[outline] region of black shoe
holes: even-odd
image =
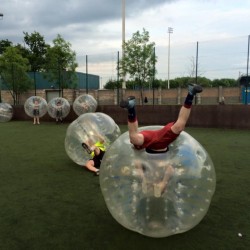
[[[127,100],[122,100],[120,103],[120,107],[128,109],[133,108],[135,105],[135,97],[133,96],[129,96]]]
[[[88,146],[87,144],[83,143],[82,142],[82,147],[83,147],[89,155],[90,153],[91,155],[92,151]]]
[[[196,84],[189,84],[188,89],[189,94],[194,95],[198,94],[196,93],[201,93],[203,90],[201,86]]]

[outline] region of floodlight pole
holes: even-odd
[[[248,45],[247,60],[247,72],[246,77],[247,81],[248,81],[248,77],[249,63],[249,51],[250,47],[249,49],[250,45],[250,34],[248,37]],[[246,82],[245,93],[245,105],[249,104],[248,103],[248,88],[250,83],[248,83],[250,82]]]
[[[125,40],[125,14],[126,0],[122,0],[122,56],[124,59],[125,53],[125,48],[124,50]],[[123,75],[122,89],[126,89],[126,75],[124,72]]]
[[[88,55],[86,55],[86,94],[88,94],[88,87],[89,89],[88,84]]]
[[[168,45],[168,86],[167,86],[169,90],[170,86],[170,81],[169,83],[170,79],[169,81],[170,77],[170,34],[173,33],[173,28],[172,27],[168,27],[169,38]]]
[[[1,75],[0,76],[0,104],[2,102],[1,93],[2,82]],[[4,15],[2,14],[4,13],[0,13],[0,20],[2,20]]]
[[[249,51],[250,47],[249,49],[250,43],[250,35],[248,35],[248,48],[247,61],[247,75],[248,77],[249,63]]]

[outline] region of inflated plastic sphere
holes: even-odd
[[[164,153],[152,154],[148,153],[144,150],[135,150],[130,143],[128,131],[119,137],[111,146],[104,156],[101,164],[100,173],[100,186],[107,206],[114,219],[126,228],[147,236],[158,238],[185,232],[197,225],[207,213],[213,195],[215,191],[216,181],[216,176],[213,163],[210,157],[202,145],[187,133],[183,131],[180,135],[173,143],[169,145],[169,151]],[[149,126],[140,128],[139,130],[153,130],[163,128],[160,126]]]
[[[11,105],[7,103],[0,103],[0,122],[7,122],[11,120],[13,116],[13,109]]]
[[[97,102],[93,96],[86,94],[82,95],[81,95],[76,98],[73,104],[73,109],[75,113],[79,116],[82,114],[88,113],[95,112],[97,108]]]
[[[99,140],[100,136],[104,138],[104,146],[108,149],[112,142],[118,138],[120,134],[120,130],[118,126],[111,117],[103,113],[97,112],[95,113],[88,113],[80,115],[79,117],[70,124],[67,130],[65,140],[65,149],[67,154],[73,161],[79,165],[85,165],[86,161],[90,159],[90,156],[82,146],[82,144],[90,140],[95,143]]]
[[[44,116],[47,112],[47,101],[43,98],[39,96],[30,96],[25,102],[24,106],[25,112],[28,116],[33,117],[34,117],[34,109],[36,105],[37,102],[39,106],[39,114],[38,116],[40,117]]]
[[[67,99],[60,97],[56,97],[52,99],[51,99],[48,104],[48,114],[53,118],[57,118],[59,116],[63,118],[64,118],[69,114],[70,110],[70,105]]]

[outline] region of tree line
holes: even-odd
[[[76,69],[78,65],[76,59],[76,54],[71,48],[71,44],[63,39],[59,33],[53,41],[52,45],[46,44],[44,37],[38,32],[34,31],[33,33],[23,32],[24,36],[24,45],[20,44],[14,45],[10,40],[0,40],[0,68],[1,84],[4,84],[13,98],[15,104],[19,104],[19,95],[31,89],[35,89],[36,94],[36,72],[43,72],[45,77],[57,87],[63,97],[63,89],[68,88],[75,88],[77,84]],[[132,89],[140,89],[142,99],[144,89],[157,88],[167,88],[168,84],[167,80],[155,79],[157,58],[155,54],[155,43],[150,41],[149,32],[144,29],[141,33],[138,31],[133,34],[131,39],[124,42],[123,47],[123,53],[122,58],[118,60],[117,67],[118,77],[116,81],[110,79],[103,87],[109,89],[123,88],[124,79],[127,79],[125,88]],[[197,82],[205,87],[215,87],[220,86],[231,87],[238,86],[238,81],[233,79],[219,79],[211,80],[207,78],[199,76],[190,76],[186,77],[178,77],[174,79],[170,79],[169,84],[170,88],[185,87],[190,83]],[[29,77],[28,72],[33,72],[33,80]]]

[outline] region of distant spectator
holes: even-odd
[[[222,96],[220,102],[219,100],[219,105],[225,105],[225,98],[223,97]]]
[[[144,99],[144,103],[148,103],[148,98],[146,96]]]
[[[63,120],[62,107],[62,102],[60,101],[59,100],[56,104],[56,123],[60,122],[58,121],[60,120],[61,124]]]
[[[40,104],[38,99],[33,99],[34,107],[33,105],[33,110],[34,120],[33,124],[40,124],[39,113],[39,108]]]

